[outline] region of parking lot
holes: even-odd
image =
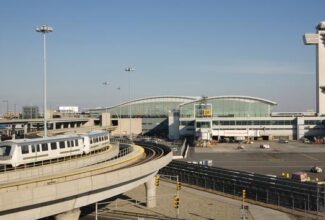
[[[192,161],[213,160],[213,166],[252,172],[263,174],[281,176],[283,172],[290,173],[301,171],[307,172],[312,180],[317,178],[321,181],[325,181],[325,172],[316,174],[310,172],[311,167],[315,165],[321,167],[324,171],[325,167],[325,145],[307,144],[295,141],[287,143],[271,142],[264,142],[260,141],[252,144],[243,144],[245,149],[238,149],[239,143],[221,143],[213,148],[190,148],[186,161]],[[260,144],[270,144],[270,149],[261,149]]]

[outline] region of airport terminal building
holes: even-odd
[[[286,139],[291,140],[300,139],[304,137],[312,138],[325,136],[325,117],[319,116],[314,112],[296,113],[281,113],[271,112],[276,103],[272,101],[255,97],[241,96],[189,97],[191,96],[158,96],[139,99],[128,102],[115,106],[107,108],[90,109],[90,114],[94,117],[100,117],[101,114],[106,112],[110,114],[112,125],[123,126],[122,123],[129,123],[130,114],[132,119],[132,127],[137,127],[137,129],[124,130],[120,133],[126,134],[130,132],[138,134],[164,136],[168,136],[169,139],[177,140],[185,137],[194,137],[195,139],[210,140],[220,140],[225,138],[244,139],[244,138],[269,140]]]
[[[317,137],[325,138],[325,62],[323,58],[325,57],[325,42],[324,38],[325,30],[325,22],[320,22],[316,28],[316,33],[308,33],[304,34],[304,43],[307,45],[316,45],[316,112],[288,112],[278,113],[271,111],[276,104],[272,101],[260,98],[244,96],[226,96],[204,97],[168,96],[150,97],[132,101],[108,108],[90,109],[91,115],[99,117],[103,112],[110,113],[112,119],[112,124],[119,126],[120,133],[149,134],[169,137],[176,140],[185,137],[192,137],[196,139],[209,140],[220,140],[224,138],[235,138],[239,139],[248,138],[271,140],[282,139],[300,139],[305,137],[311,139]],[[121,126],[126,123],[125,119],[130,117],[133,120],[129,120],[129,130],[125,124],[122,130]],[[133,128],[137,122],[136,129]]]

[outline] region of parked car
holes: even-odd
[[[308,176],[306,172],[295,172],[294,174],[293,172],[291,178],[294,180],[302,182],[308,181]]]
[[[321,168],[317,166],[313,166],[310,170],[310,172],[317,173],[322,173],[322,168]]]
[[[262,149],[269,149],[270,147],[270,145],[268,144],[261,144],[260,147]]]
[[[288,143],[289,141],[285,139],[281,139],[280,138],[279,143]]]

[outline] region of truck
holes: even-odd
[[[306,172],[294,172],[296,173],[292,173],[291,179],[301,182],[305,182],[308,181],[308,176]]]

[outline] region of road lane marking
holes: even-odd
[[[302,153],[301,155],[305,156],[305,157],[315,161],[320,161],[318,159],[309,155]]]

